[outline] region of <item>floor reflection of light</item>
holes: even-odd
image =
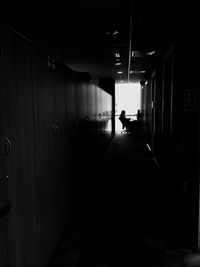
[[[112,130],[112,122],[111,118],[109,119],[108,120],[106,123],[105,131],[107,132],[111,132]]]

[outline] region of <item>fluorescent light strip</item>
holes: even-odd
[[[148,143],[146,144],[150,152],[151,152],[151,149]]]

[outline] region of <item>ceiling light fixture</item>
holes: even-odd
[[[120,53],[115,53],[115,57],[118,58],[120,58]]]
[[[147,52],[144,54],[151,56],[156,53],[154,52],[156,51],[149,51],[151,52]]]
[[[116,30],[112,31],[107,31],[106,34],[109,35],[117,35],[118,33],[118,31]]]
[[[120,74],[124,73],[121,71],[116,72],[119,74]]]
[[[142,57],[151,56],[155,54],[155,51],[151,51],[147,52],[143,51],[132,51],[131,54],[132,57]]]
[[[132,57],[143,57],[143,54],[139,51],[132,51]]]
[[[115,64],[116,66],[121,65],[123,64],[120,62],[116,62]]]
[[[145,70],[137,70],[133,71],[133,70],[129,72],[131,73],[145,73]]]
[[[118,34],[118,31],[116,30],[112,32],[112,35],[114,35]]]

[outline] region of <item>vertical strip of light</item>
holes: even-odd
[[[134,1],[130,0],[130,28],[129,43],[129,51],[128,66],[128,84],[130,80],[130,70],[131,66],[132,50],[132,37],[133,21],[133,2]]]

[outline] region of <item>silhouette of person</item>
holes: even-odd
[[[130,126],[130,118],[127,118],[126,115],[125,110],[122,110],[120,115],[119,118],[122,123],[123,127],[124,129],[124,127],[129,128],[130,128],[131,124]]]
[[[142,115],[139,109],[137,112],[137,119],[139,122],[142,118]]]

